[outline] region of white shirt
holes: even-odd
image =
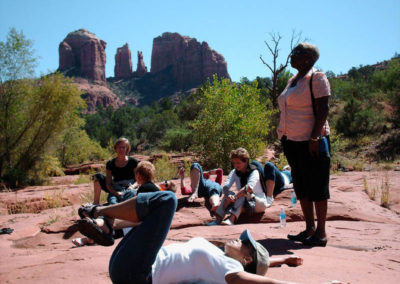
[[[154,284],[158,284],[181,283],[187,281],[203,281],[207,283],[226,283],[225,276],[229,274],[244,271],[242,264],[236,260],[225,255],[223,251],[208,241],[203,238],[194,238],[185,243],[172,244],[161,248],[152,267],[152,280]]]
[[[258,170],[253,170],[248,179],[247,185],[251,188],[255,196],[259,198],[267,200],[261,184],[260,177]],[[236,169],[233,169],[228,176],[228,177],[223,187],[224,188],[230,189],[233,184],[234,182],[238,191],[241,187],[240,178],[236,173]]]

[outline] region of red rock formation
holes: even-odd
[[[115,75],[114,74],[115,78],[129,78],[132,74],[132,69],[131,52],[129,48],[128,43],[127,43],[122,47],[117,49],[117,52],[115,56],[115,67],[114,71]]]
[[[138,56],[137,69],[135,73],[136,76],[140,77],[146,74],[147,72],[147,68],[143,60],[143,55],[141,51],[138,51]]]
[[[223,56],[210,48],[206,42],[200,43],[195,39],[175,33],[164,33],[160,37],[154,38],[153,43],[151,66],[151,72],[154,73],[161,71],[172,65],[172,72],[178,88],[184,90],[196,87],[203,83],[215,73],[220,77],[230,78],[227,69],[227,64]]]
[[[105,86],[96,84],[90,84],[86,79],[80,78],[75,78],[74,81],[78,86],[78,88],[84,92],[82,96],[87,102],[87,112],[92,113],[96,111],[96,107],[100,105],[106,107],[110,106],[116,109],[124,105],[124,103],[120,101],[118,97],[109,89]]]
[[[93,34],[83,29],[82,29],[69,33],[62,43],[59,44],[59,71],[65,71],[67,75],[82,76],[94,81],[97,83],[105,85],[106,84],[105,73],[106,53],[105,55],[106,42],[99,39]]]

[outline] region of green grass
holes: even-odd
[[[76,185],[90,183],[92,181],[91,176],[93,175],[89,174],[88,175],[86,174],[80,174],[78,178],[74,183]]]
[[[166,180],[174,179],[178,176],[178,171],[177,167],[170,163],[170,160],[167,154],[163,154],[161,159],[157,159],[154,163],[154,165],[156,169],[155,176],[155,182],[160,182]]]

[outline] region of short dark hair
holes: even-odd
[[[252,258],[252,262],[247,264],[244,268],[245,271],[250,273],[257,274],[257,253],[250,242],[251,241],[242,241],[242,243],[246,245],[249,249],[250,255]]]
[[[248,151],[245,149],[241,147],[231,151],[230,155],[230,159],[232,160],[236,158],[237,158],[244,162],[249,161],[250,157]]]

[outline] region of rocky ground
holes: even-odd
[[[166,243],[181,242],[197,236],[223,241],[236,238],[243,229],[248,228],[256,239],[262,243],[274,256],[295,254],[304,258],[304,265],[295,268],[284,266],[270,269],[267,275],[275,278],[305,283],[324,283],[333,280],[340,280],[352,283],[397,283],[400,276],[400,171],[391,171],[387,172],[351,172],[335,174],[331,176],[331,198],[329,202],[327,229],[329,236],[327,248],[311,248],[286,240],[287,233],[296,233],[303,229],[302,215],[299,206],[290,209],[290,194],[287,190],[279,196],[257,223],[247,218],[241,219],[241,224],[230,227],[224,226],[206,227],[203,222],[211,220],[202,200],[198,199],[193,205],[187,206],[183,197],[177,194],[180,201],[179,209],[174,218]],[[76,211],[84,196],[90,196],[92,184],[73,185],[80,176],[68,176],[53,179],[52,186],[30,187],[14,192],[0,192],[0,227],[11,227],[15,231],[9,235],[0,235],[0,283],[110,283],[108,272],[108,261],[114,247],[89,246],[77,248],[72,245],[71,239],[80,235],[72,224],[78,218]],[[380,189],[387,180],[390,191],[390,210],[380,206]],[[285,208],[287,215],[287,225],[284,229],[279,226],[278,213],[281,206]],[[365,192],[366,185],[370,191],[376,188],[376,198],[372,201]],[[30,213],[8,214],[12,212],[36,212]],[[60,208],[48,208],[55,206],[64,206]]]

